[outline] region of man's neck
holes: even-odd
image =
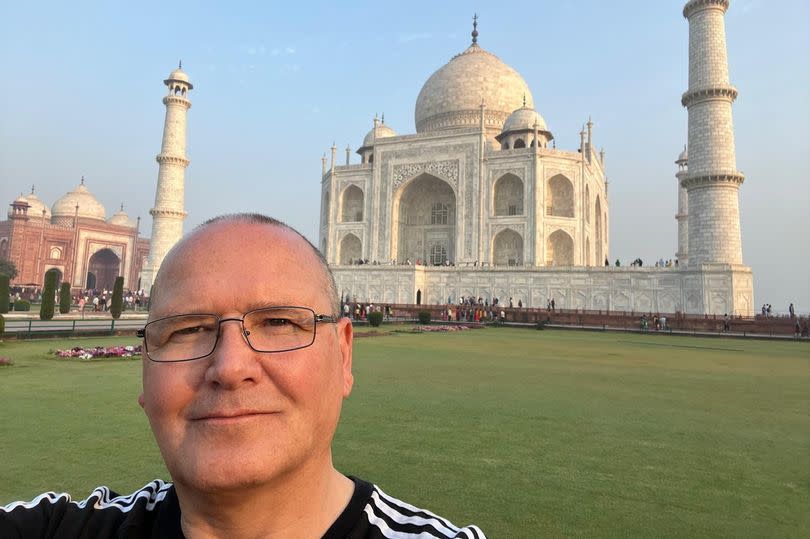
[[[277,538],[292,539],[320,538],[340,515],[349,502],[354,490],[352,481],[332,468],[330,463],[329,471],[322,474],[300,474],[272,485],[257,486],[228,492],[204,493],[176,484],[181,510],[181,524],[184,535],[190,539],[215,537],[239,539]]]

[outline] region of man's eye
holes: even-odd
[[[181,337],[190,336],[202,333],[208,330],[209,328],[202,326],[191,326],[189,327],[177,329],[172,332],[171,337]]]
[[[285,318],[269,318],[264,320],[263,325],[273,327],[280,327],[293,324],[290,320]]]

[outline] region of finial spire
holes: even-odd
[[[477,38],[479,34],[477,30],[477,22],[478,18],[477,13],[475,13],[473,19],[473,30],[471,34],[472,38],[472,43],[473,45],[477,44]]]
[[[523,97],[523,106],[525,109],[526,105],[526,95],[524,92]]]
[[[182,69],[182,60],[179,60],[178,69]]]
[[[385,122],[385,118],[384,111],[381,116],[381,124],[384,124]]]
[[[35,187],[32,183],[31,192],[32,196],[35,192]]]
[[[81,184],[83,186],[85,182],[85,178],[82,174],[81,179],[80,185]]]
[[[120,211],[122,211],[123,213],[124,209],[124,204],[123,201],[120,205]]]

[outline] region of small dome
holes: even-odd
[[[12,204],[13,205],[23,204],[27,204],[30,206],[30,204],[26,197],[21,194],[20,195],[20,196],[15,199]],[[9,207],[7,214],[10,218],[13,214],[13,208]],[[30,212],[30,207],[29,209]]]
[[[178,69],[173,70],[170,74],[167,79],[164,80],[164,84],[169,85],[169,83],[173,81],[185,83],[189,89],[193,89],[193,86],[190,82],[188,75],[183,71],[181,67],[176,68]]]
[[[124,210],[122,205],[118,212],[117,212],[107,221],[109,224],[131,228],[135,228],[136,225]]]
[[[373,128],[368,133],[364,138],[363,142],[363,146],[371,146],[374,144],[374,140],[377,139],[392,137],[397,136],[397,134],[393,129],[382,123]]]
[[[688,153],[687,148],[688,147],[684,146],[684,150],[680,153],[678,159],[675,163],[682,162],[687,162],[688,160]]]
[[[54,203],[51,209],[52,218],[65,217],[71,218],[75,215],[76,207],[78,203],[78,217],[104,220],[106,219],[104,207],[90,192],[84,184],[84,179],[82,183],[73,190],[65,194]]]
[[[41,200],[32,192],[32,193],[24,197],[30,206],[28,211],[28,215],[32,217],[41,217],[43,209],[45,211],[45,215],[46,219],[50,219],[51,215],[51,211],[50,210],[45,203]]]
[[[524,101],[530,107],[534,106],[531,92],[527,84],[520,74],[493,54],[474,43],[463,52],[457,55],[430,76],[423,86],[418,96],[415,109],[416,129],[417,133],[478,126],[482,100],[486,109],[498,126]]]
[[[525,106],[516,110],[508,117],[503,126],[502,133],[513,131],[535,130],[535,125],[539,131],[546,131],[547,129],[545,121],[541,115],[531,108]]]

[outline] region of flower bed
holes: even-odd
[[[55,355],[60,358],[77,358],[81,359],[108,358],[127,358],[142,355],[142,345],[130,346],[120,346],[106,347],[100,346],[88,348],[80,347],[76,347],[65,350],[55,350]]]
[[[464,325],[418,325],[415,327],[415,331],[420,332],[450,332],[481,328],[483,326],[477,325],[472,326]]]

